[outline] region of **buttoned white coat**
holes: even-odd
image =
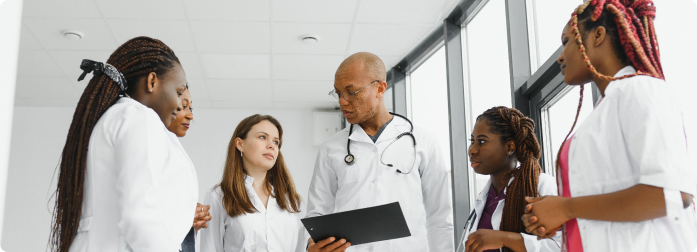
[[[94,251],[133,251],[140,252],[179,251],[182,242],[192,226],[197,201],[198,189],[196,172],[192,163],[175,135],[168,130],[153,110],[132,99],[124,97],[106,111],[96,124],[90,139],[84,183],[84,196],[79,230],[70,249],[71,252]]]

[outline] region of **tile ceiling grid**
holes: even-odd
[[[119,45],[132,36],[143,35],[157,36],[176,49],[189,76],[195,101],[199,102],[196,107],[237,108],[265,107],[299,109],[330,109],[336,106],[320,89],[331,89],[334,71],[342,59],[357,51],[371,51],[382,57],[388,68],[395,64],[438,25],[456,4],[458,0],[383,0],[377,1],[261,0],[252,2],[237,0],[180,0],[175,2],[167,0],[124,0],[117,3],[109,0],[25,0],[23,28],[20,57],[18,89],[17,106],[52,106],[44,97],[33,96],[28,85],[42,84],[41,78],[55,81],[57,76],[69,80],[75,92],[64,91],[64,99],[56,102],[56,106],[74,106],[76,101],[70,97],[79,96],[87,81],[77,83],[74,79],[80,74],[78,58],[89,57],[106,57]],[[26,60],[44,57],[51,62],[44,62],[53,72],[44,77],[36,77],[31,69],[39,63]],[[80,41],[67,41],[59,35],[62,29],[85,29],[85,38]],[[253,95],[221,94],[239,89],[249,93],[250,89],[244,86],[256,84],[268,98],[259,99]],[[317,34],[320,38],[319,44],[304,45],[299,39],[302,34]],[[126,7],[136,4],[141,8],[134,9]],[[268,33],[258,34],[266,29]]]
[[[196,36],[193,36],[192,40],[196,63],[199,67],[201,74],[202,79],[198,79],[198,83],[196,80],[189,80],[190,86],[191,86],[190,91],[192,97],[192,101],[191,108],[211,108],[212,106],[210,99],[211,94],[205,79],[206,75],[208,77],[207,70],[201,63],[201,55],[198,50],[198,46]],[[189,7],[186,2],[182,0],[183,1],[184,11],[187,20],[191,20],[189,9]],[[187,22],[187,26],[190,34],[193,35],[194,33],[192,25],[192,22]],[[198,100],[193,99],[196,96],[202,96],[196,93],[204,93],[205,97],[203,99],[197,98]]]

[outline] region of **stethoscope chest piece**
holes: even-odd
[[[355,162],[355,158],[352,154],[348,154],[347,156],[346,154],[344,161],[349,165],[353,165]]]

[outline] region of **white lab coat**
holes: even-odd
[[[321,145],[317,157],[313,178],[309,188],[307,217],[311,217],[386,204],[398,201],[404,214],[411,236],[403,238],[354,246],[350,247],[347,251],[416,251],[420,252],[431,251],[453,251],[453,228],[451,196],[449,186],[449,165],[445,163],[433,136],[416,126],[413,133],[416,138],[416,162],[412,172],[408,174],[397,173],[396,168],[406,173],[412,167],[414,155],[413,140],[408,136],[403,137],[388,148],[383,157],[385,163],[395,165],[391,167],[381,164],[380,156],[391,141],[401,133],[410,131],[410,124],[405,120],[395,116],[374,144],[359,125],[354,125],[354,132],[348,137],[349,127],[333,135]],[[344,158],[347,154],[346,146],[348,138],[352,140],[350,148],[356,160],[353,165],[346,165]]]
[[[671,92],[671,86],[662,80],[646,76],[638,76],[610,82],[605,91],[605,96],[593,111],[580,126],[574,136],[569,149],[569,187],[572,197],[612,193],[640,184],[644,184],[664,188],[667,216],[639,222],[615,222],[577,219],[584,251],[692,251],[697,245],[697,229],[694,204],[683,209],[680,191],[694,195],[697,190],[692,174],[695,170],[694,160],[688,160],[685,134],[680,105]],[[635,73],[634,67],[628,66],[619,71],[616,76],[620,76]]]
[[[151,109],[132,99],[124,97],[106,111],[96,124],[90,139],[85,176],[84,195],[79,231],[71,247],[70,252],[95,251],[148,251],[179,251],[182,242],[192,226],[197,200],[198,189],[196,172],[192,163],[175,135],[167,130],[157,114]]]
[[[489,189],[492,183],[490,178],[481,193],[480,192],[475,202],[474,210],[475,214],[467,221],[464,233],[460,240],[460,243],[457,252],[465,251],[465,243],[468,237],[471,233],[476,231],[486,203]],[[548,239],[538,240],[537,236],[524,233],[521,232],[527,252],[557,252],[561,251],[561,230],[553,237]],[[557,196],[558,194],[555,178],[547,174],[541,173],[538,182],[538,191],[541,196]],[[505,202],[505,198],[500,200],[493,214],[491,219],[493,230],[499,230]],[[512,177],[509,184],[513,181]]]
[[[299,233],[299,213],[291,213],[281,208],[274,197],[269,196],[266,208],[252,187],[254,178],[250,176],[245,176],[245,187],[252,203],[258,211],[253,213],[248,213],[234,217],[230,217],[222,203],[223,195],[221,187],[215,187],[207,192],[204,203],[211,206],[209,212],[213,219],[208,222],[208,228],[200,229],[201,237],[200,247],[202,252],[278,252],[285,252],[296,251]]]

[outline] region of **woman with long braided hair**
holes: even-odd
[[[554,178],[542,172],[538,160],[541,154],[541,149],[534,133],[534,122],[516,109],[501,106],[491,108],[477,117],[470,141],[469,153],[471,166],[476,173],[491,176],[484,189],[477,198],[460,243],[458,247],[470,252],[518,251],[540,251],[545,252],[560,251],[560,234],[550,239],[538,240],[536,236],[526,233],[521,217],[526,203],[525,196],[558,195]]]
[[[564,248],[569,251],[690,251],[697,247],[697,229],[693,199],[697,188],[688,171],[695,166],[688,163],[686,138],[680,104],[672,95],[671,86],[665,83],[653,21],[656,15],[656,8],[650,0],[589,0],[576,9],[561,36],[564,49],[558,59],[567,85],[581,85],[593,81],[600,91],[602,98],[594,110],[571,137],[576,121],[562,145],[557,156],[557,175],[561,197],[528,198],[523,219],[527,231],[543,238],[562,228]],[[582,101],[581,95],[576,118]]]
[[[172,50],[159,40],[146,37],[137,37],[121,45],[109,58],[106,63],[83,60],[81,67],[84,71],[78,80],[82,80],[88,72],[93,72],[93,76],[84,91],[76,108],[62,155],[55,198],[54,220],[49,244],[52,251],[178,251],[192,224],[192,216],[195,212],[197,196],[196,170],[175,135],[166,128],[175,118],[180,107],[180,97],[187,87],[186,76],[178,59]]]

